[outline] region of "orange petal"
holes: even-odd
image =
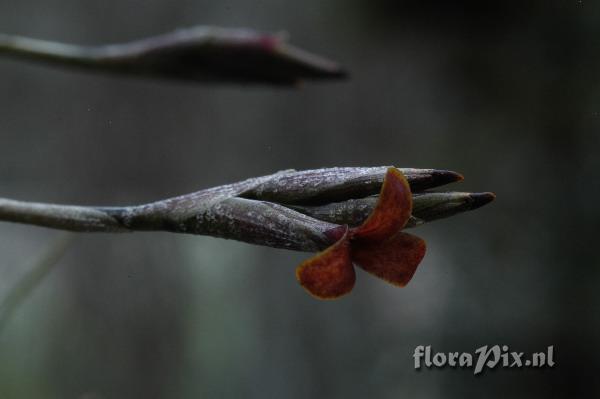
[[[377,242],[385,240],[394,235],[404,227],[410,216],[412,211],[412,196],[408,182],[402,173],[397,168],[389,168],[386,173],[377,204],[368,219],[360,226],[352,231],[352,237],[362,241]]]
[[[351,291],[355,282],[355,271],[350,258],[350,249],[347,226],[345,233],[337,242],[318,254],[300,264],[296,270],[296,276],[301,285],[310,293],[314,296],[320,299],[335,299]]]
[[[351,253],[352,259],[355,263],[366,271],[391,283],[398,286],[405,286],[410,280],[414,274],[426,251],[426,246],[425,241],[418,237],[405,233],[400,232],[388,240],[379,243],[375,242],[357,242],[353,243]]]

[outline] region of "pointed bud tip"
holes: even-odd
[[[469,194],[469,196],[472,201],[471,210],[479,208],[493,201],[496,197],[495,193],[489,192],[484,192],[482,193],[473,193]]]
[[[350,78],[350,73],[343,67],[336,64],[331,64],[333,65],[319,67],[321,68],[316,71],[316,75],[307,77],[305,78],[323,79],[346,80]]]
[[[344,67],[338,66],[337,69],[334,70],[330,73],[332,73],[332,77],[342,79],[349,79],[350,77],[350,72],[346,69]]]
[[[464,177],[459,173],[447,170],[428,169],[409,177],[412,191],[421,191],[457,182],[464,180]]]
[[[434,170],[432,173],[432,180],[435,186],[440,186],[464,180],[464,176],[459,173],[453,171],[445,170]]]

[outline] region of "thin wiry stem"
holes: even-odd
[[[286,170],[271,175],[249,179],[139,206],[109,207],[74,206],[25,202],[0,198],[0,220],[81,232],[165,231],[213,236],[267,246],[313,252],[331,245],[331,238],[326,233],[341,224],[359,225],[372,210],[388,167],[375,167],[369,168],[349,167],[345,168],[331,168],[303,171]],[[413,196],[413,215],[409,227],[476,208],[492,200],[493,193],[432,193],[423,191],[434,187],[461,180],[462,176],[454,172],[429,169],[400,169],[410,185]]]
[[[36,261],[31,269],[13,286],[9,290],[0,303],[0,333],[2,332],[10,320],[12,316],[20,306],[39,285],[65,254],[73,240],[74,235],[66,234],[60,237],[50,245],[43,255]]]
[[[0,34],[0,55],[10,56],[31,61],[102,72],[208,83],[253,83],[283,85],[294,85],[306,79],[338,79],[346,77],[346,72],[336,63],[288,44],[284,34],[266,34],[246,29],[228,29],[215,27],[199,26],[125,43],[94,46],[75,45],[4,34]]]

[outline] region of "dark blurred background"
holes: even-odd
[[[308,255],[204,237],[155,233],[79,235],[68,253],[16,313],[0,337],[0,398],[72,398],[323,397],[334,398],[591,397],[598,393],[599,319],[597,232],[599,218],[600,12],[593,1],[515,2],[427,2],[380,0],[289,1],[193,0],[158,1],[0,0],[0,32],[85,44],[125,41],[197,24],[289,31],[293,43],[341,62],[351,71],[352,79],[342,83],[309,83],[299,90],[263,87],[205,86],[88,74],[0,59],[0,196],[35,201],[108,205],[140,203],[288,168],[383,165],[452,169],[462,172],[467,180],[451,188],[464,191],[495,191],[498,201],[480,210],[425,226],[415,232],[427,240],[429,252],[409,286],[399,290],[360,271],[353,294],[334,302],[316,302],[297,285],[293,268]],[[471,370],[450,368],[414,371],[412,355],[416,345],[432,345],[435,351],[471,351],[483,345],[505,344],[518,351],[536,352],[555,345],[556,367],[543,369],[497,369],[476,377]],[[0,297],[8,291],[60,232],[4,223],[0,227]]]

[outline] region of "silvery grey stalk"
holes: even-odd
[[[283,85],[294,85],[306,79],[338,79],[346,77],[346,72],[336,63],[288,44],[284,34],[266,34],[247,29],[233,29],[205,26],[198,26],[125,43],[91,46],[68,44],[5,34],[0,34],[0,55],[10,56],[31,61],[95,71],[138,76],[208,83],[253,83]]]
[[[332,243],[326,232],[342,224],[359,225],[373,209],[388,166],[382,167],[362,167],[328,168],[304,171],[286,170],[271,175],[249,179],[139,206],[106,207],[62,205],[27,202],[0,198],[0,220],[80,232],[108,232],[159,231],[205,235],[242,241],[258,245],[312,252],[324,249]],[[406,177],[413,193],[413,215],[407,227],[414,227],[420,224],[476,208],[494,200],[492,193],[434,193],[423,191],[463,179],[462,175],[450,171],[429,169],[399,169]]]

